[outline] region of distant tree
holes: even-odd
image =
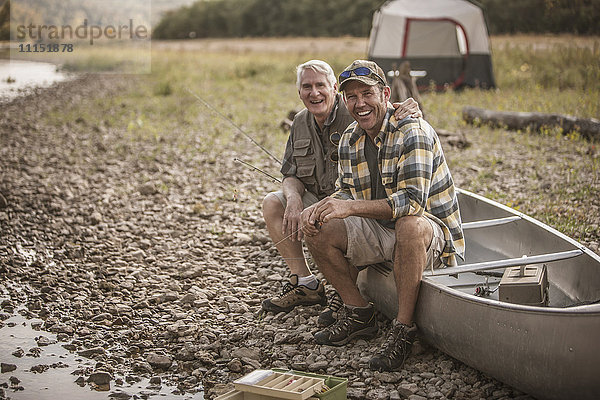
[[[380,0],[210,0],[200,0],[189,6],[167,13],[154,29],[153,34],[154,38],[221,37],[267,36],[337,36],[348,35],[361,37],[368,36],[371,27],[373,12],[385,2]],[[565,32],[581,34],[600,34],[600,0],[521,0],[517,1],[495,0],[481,0],[472,2],[482,5],[486,12],[490,33],[554,33]]]
[[[10,1],[5,1],[2,5],[0,9],[0,40],[5,41],[10,41]]]
[[[522,0],[508,2],[504,0],[478,0],[486,11],[490,33],[494,34],[511,33],[569,33],[595,35],[600,33],[600,0]]]
[[[196,37],[233,37],[256,36],[339,36],[343,35],[364,36],[368,35],[370,29],[373,11],[384,2],[380,0],[340,0],[336,1],[312,0],[224,0],[204,1],[200,0],[189,7],[184,7],[166,14],[153,31],[153,38],[180,38],[189,37],[189,32],[192,27]]]

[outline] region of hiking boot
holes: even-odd
[[[262,303],[262,309],[266,311],[277,312],[288,312],[298,305],[312,305],[317,304],[326,305],[327,301],[323,283],[319,282],[316,289],[311,289],[304,285],[298,285],[298,275],[294,274],[290,276],[290,281],[285,284],[281,294],[273,298],[264,300]]]
[[[337,319],[337,313],[342,306],[343,306],[343,302],[338,292],[334,290],[334,292],[329,300],[328,305],[319,316],[317,323],[319,327],[327,327],[333,324]]]
[[[373,338],[377,333],[378,329],[374,306],[370,303],[367,307],[351,307],[344,305],[337,311],[337,320],[330,326],[318,332],[314,335],[315,341],[319,344],[339,346],[344,345],[354,338],[360,337],[367,338]]]
[[[401,368],[409,354],[418,329],[414,323],[411,326],[398,322],[395,318],[387,339],[383,346],[369,362],[369,367],[371,370],[386,371],[393,371]]]

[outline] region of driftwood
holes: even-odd
[[[577,118],[569,115],[540,113],[534,112],[516,112],[496,111],[488,110],[470,106],[463,107],[463,118],[467,123],[476,124],[480,123],[498,127],[504,127],[511,130],[530,129],[538,131],[544,128],[558,127],[562,129],[564,133],[575,131],[579,132],[583,136],[589,139],[596,139],[600,138],[600,121],[596,119]]]
[[[441,142],[450,146],[455,147],[459,149],[462,149],[470,146],[471,143],[467,140],[466,135],[462,132],[452,132],[444,129],[434,128]]]

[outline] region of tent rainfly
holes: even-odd
[[[379,64],[386,72],[391,71],[394,64],[399,65],[403,61],[409,61],[413,72],[418,76],[417,85],[421,90],[430,87],[430,81],[434,81],[438,90],[448,85],[454,88],[465,86],[488,88],[495,87],[492,69],[488,31],[482,9],[468,0],[391,0],[385,2],[374,14],[368,49],[368,57]]]

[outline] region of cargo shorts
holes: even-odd
[[[347,246],[347,250],[345,256],[349,262],[360,270],[364,269],[366,266],[383,262],[393,262],[393,256],[396,238],[396,233],[394,229],[387,228],[378,223],[375,219],[365,218],[355,216],[351,216],[344,219],[348,239]],[[438,223],[429,218],[424,216],[430,223],[433,229],[433,235],[432,240],[427,251],[427,260],[426,269],[445,267],[440,258],[445,245],[445,238],[442,230]]]

